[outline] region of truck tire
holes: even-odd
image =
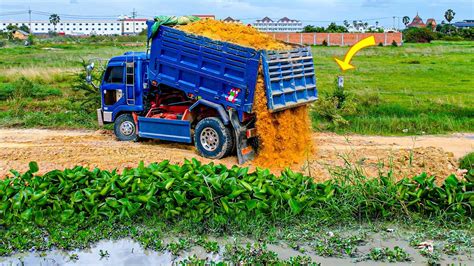
[[[215,159],[219,159],[224,157],[228,155],[232,152],[234,145],[234,140],[232,134],[232,130],[224,125],[220,119],[213,117],[209,117],[211,118],[206,118],[200,121],[197,125],[194,132],[194,140],[195,146],[201,156],[208,158]]]
[[[120,141],[137,141],[138,139],[137,127],[133,118],[132,115],[127,113],[128,114],[122,114],[118,117],[116,119],[114,123],[114,131],[116,138]]]

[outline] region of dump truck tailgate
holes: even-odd
[[[268,108],[273,112],[279,111],[310,103],[317,100],[317,91],[313,59],[310,46],[283,51],[263,51],[262,58],[268,104]]]

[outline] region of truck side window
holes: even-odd
[[[134,85],[134,63],[127,63],[126,68],[126,85]]]
[[[124,82],[124,67],[120,66],[115,66],[107,68],[104,80],[105,80],[106,83],[119,83],[123,84]]]

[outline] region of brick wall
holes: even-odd
[[[282,41],[299,44],[306,45],[321,45],[325,39],[329,46],[349,46],[353,45],[359,41],[370,36],[374,36],[377,44],[382,43],[387,46],[392,44],[393,40],[395,40],[399,46],[402,44],[402,33],[397,32],[395,33],[266,33],[274,38]]]

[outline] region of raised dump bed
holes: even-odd
[[[165,84],[195,95],[203,99],[237,110],[241,119],[244,112],[251,113],[254,100],[255,86],[257,81],[259,62],[262,62],[268,106],[271,111],[278,111],[309,103],[317,99],[317,92],[313,61],[311,51],[309,47],[296,48],[284,51],[260,51],[250,48],[226,42],[213,40],[205,37],[187,33],[178,29],[165,26],[161,26],[152,40],[150,56],[150,71],[149,79],[159,84]]]

